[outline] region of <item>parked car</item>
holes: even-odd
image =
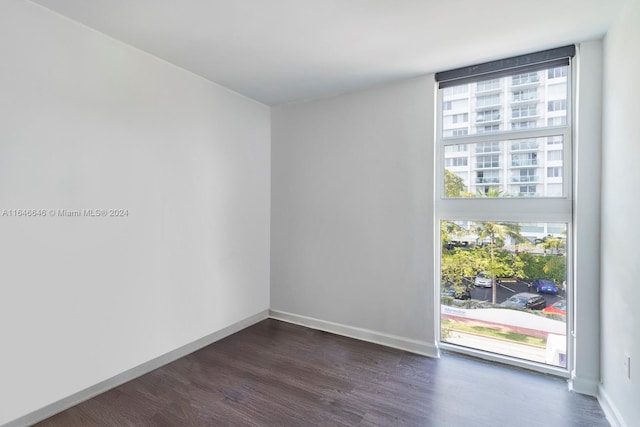
[[[492,280],[488,275],[488,274],[484,272],[480,272],[476,277],[474,282],[476,287],[483,287],[488,288],[492,287]]]
[[[554,281],[547,279],[535,279],[531,284],[532,288],[533,288],[539,293],[558,294],[558,288],[554,282]]]
[[[453,297],[454,299],[467,300],[471,299],[471,295],[470,290],[466,287],[461,287],[456,291],[453,286],[449,286],[443,289],[442,295],[445,296]]]
[[[530,293],[519,293],[512,296],[499,305],[505,307],[525,309],[538,310],[543,310],[546,306],[546,302],[542,296],[536,294]]]
[[[542,311],[546,313],[551,313],[555,314],[566,315],[566,300],[562,299],[555,302],[555,303],[550,306],[543,309]]]
[[[468,248],[469,246],[469,242],[465,241],[450,241],[445,245],[446,249],[451,250],[455,249],[456,248]]]

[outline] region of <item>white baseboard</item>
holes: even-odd
[[[624,419],[611,399],[604,388],[600,385],[597,398],[604,412],[607,419],[612,427],[627,427],[627,425],[624,420]]]
[[[599,385],[598,381],[594,380],[580,378],[574,377],[568,381],[569,389],[578,393],[587,395],[595,397],[598,397],[598,389]]]
[[[190,343],[151,360],[83,390],[44,407],[5,424],[0,427],[18,427],[29,426],[52,416],[91,398],[165,365],[250,326],[269,317],[269,311],[265,310],[256,314]]]
[[[439,357],[439,351],[435,344],[370,330],[341,324],[276,310],[269,310],[270,317],[274,319],[300,325],[314,329],[373,343],[395,348],[430,357]]]

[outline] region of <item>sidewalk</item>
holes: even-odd
[[[545,348],[536,347],[492,338],[475,335],[457,331],[451,331],[450,335],[445,342],[471,348],[510,356],[541,363],[546,363],[546,352]]]
[[[479,324],[523,334],[537,337],[546,338],[549,333],[556,335],[566,335],[567,327],[566,323],[558,320],[551,319],[531,313],[510,309],[489,308],[481,309],[468,309],[443,305],[441,307],[442,317],[448,319],[460,322]]]

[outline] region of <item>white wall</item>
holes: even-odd
[[[578,66],[574,85],[577,90],[573,146],[574,164],[574,225],[573,229],[574,251],[573,276],[574,314],[573,328],[574,334],[574,364],[572,374],[572,388],[578,392],[597,396],[600,376],[600,324],[599,319],[600,297],[599,265],[600,257],[600,194],[602,98],[602,42],[597,40],[580,43],[576,59]]]
[[[433,285],[427,281],[433,277],[433,135],[434,100],[433,75],[332,98],[278,107],[272,111],[272,182],[271,309],[295,315],[288,320],[304,320],[301,316],[321,321],[312,324],[351,335],[367,338],[428,353],[435,354]]]
[[[611,404],[621,423],[631,426],[640,423],[640,282],[640,264],[638,260],[637,246],[640,241],[640,230],[637,219],[640,211],[639,185],[640,181],[640,169],[637,164],[640,157],[640,140],[638,122],[640,115],[640,59],[637,52],[640,41],[640,2],[633,0],[620,16],[605,38],[604,62],[605,66],[603,140],[602,221],[602,263],[601,270],[602,332],[601,336],[602,380],[601,395]],[[631,355],[632,381],[625,380],[624,353]]]
[[[33,218],[0,216],[0,425],[269,308],[270,112],[269,108],[22,0],[2,0],[0,8],[0,209],[52,209],[127,208],[128,218]]]

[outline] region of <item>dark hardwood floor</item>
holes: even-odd
[[[431,426],[608,426],[603,413],[595,399],[569,392],[563,380],[451,355],[434,359],[273,320],[266,320],[192,354],[65,411],[38,424],[42,427],[65,426]]]

